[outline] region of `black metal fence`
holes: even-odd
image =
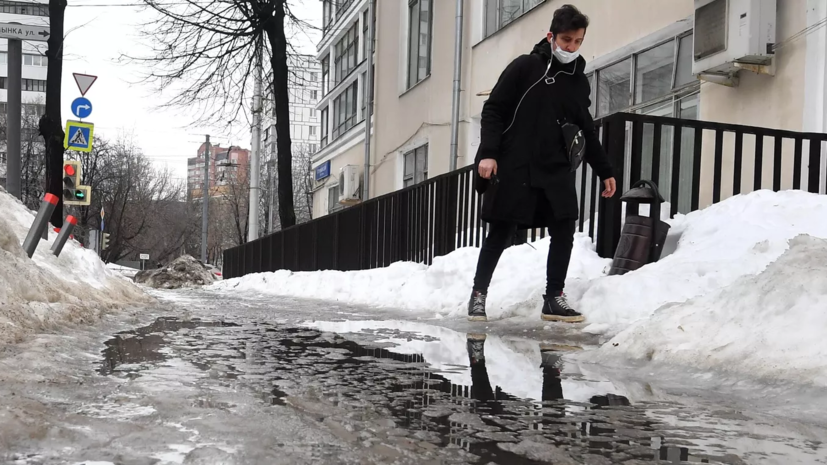
[[[615,168],[619,191],[642,178],[655,180],[671,205],[671,214],[688,213],[732,195],[764,188],[781,189],[806,189],[811,192],[823,192],[827,163],[822,163],[827,134],[801,133],[755,127],[621,113],[610,116],[598,122],[601,140]],[[486,233],[486,224],[480,220],[481,198],[473,189],[473,170],[469,166],[314,220],[224,251],[224,278],[282,269],[295,271],[336,270],[346,271],[379,268],[398,261],[410,261],[431,264],[434,258],[468,246],[479,247]],[[597,252],[604,257],[612,256],[619,240],[622,210],[618,195],[611,199],[599,197],[603,186],[594,172],[586,165],[577,172],[577,186],[581,214],[577,227],[595,240]],[[522,240],[543,238],[545,231],[527,231]],[[747,182],[751,173],[753,182]]]

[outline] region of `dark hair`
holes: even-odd
[[[555,35],[566,32],[582,29],[587,29],[589,25],[589,18],[583,14],[573,5],[567,4],[561,7],[554,12],[553,19],[549,30]]]

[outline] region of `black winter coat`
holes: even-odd
[[[475,169],[482,159],[495,159],[498,164],[497,181],[492,182],[482,179],[477,172],[476,186],[478,191],[483,192],[482,219],[488,222],[504,221],[517,224],[522,228],[538,228],[547,226],[549,219],[578,219],[578,207],[575,184],[575,173],[571,173],[560,124],[564,120],[579,126],[583,132],[586,140],[585,160],[602,180],[613,177],[612,168],[598,138],[590,112],[590,84],[584,73],[586,61],[581,57],[566,66],[552,56],[550,45],[545,38],[529,54],[518,57],[503,71],[484,106],[481,115],[481,140],[475,160]],[[544,192],[547,201],[539,201]]]

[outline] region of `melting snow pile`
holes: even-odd
[[[65,246],[59,258],[53,256],[49,248],[58,235],[50,230],[48,241],[42,239],[33,258],[29,259],[21,246],[34,219],[34,214],[0,187],[0,210],[4,213],[0,228],[0,343],[17,340],[29,332],[51,328],[62,323],[88,323],[104,313],[130,304],[150,301],[140,289],[109,272],[93,251],[82,248],[79,243],[70,240]]]
[[[184,255],[167,264],[163,268],[138,272],[135,276],[135,282],[159,289],[176,289],[184,287],[191,287],[204,285],[213,283],[215,280],[214,275],[207,269],[205,265],[191,256]]]
[[[678,303],[725,288],[741,277],[758,274],[788,249],[788,241],[801,233],[827,239],[827,197],[797,191],[773,192],[761,191],[732,198],[706,209],[673,219],[664,257],[658,262],[624,276],[605,276],[610,260],[598,258],[588,237],[579,234],[576,238],[567,284],[569,301],[588,317],[588,332],[616,334],[636,321],[647,318],[664,305]],[[430,267],[413,263],[396,263],[387,268],[352,272],[325,271],[308,273],[277,272],[250,275],[216,284],[214,289],[314,298],[381,307],[391,307],[451,317],[463,317],[471,290],[479,249],[465,248],[434,260]],[[547,239],[506,250],[494,275],[489,293],[488,314],[491,319],[519,316],[538,317],[545,281],[545,268],[549,241]]]
[[[307,273],[292,273],[288,271],[256,274],[217,283],[212,288],[248,292],[254,292],[329,300],[357,304],[404,309],[442,316],[465,316],[467,300],[470,296],[479,249],[463,248],[443,257],[436,257],[430,267],[415,263],[403,262],[393,264],[387,268],[353,272],[326,271]],[[550,241],[546,238],[531,245],[513,247],[506,250],[493,277],[488,304],[490,319],[524,315],[537,316],[545,286],[546,258]],[[583,286],[587,281],[599,277],[609,262],[598,257],[588,236],[578,235],[575,240],[572,262],[569,272],[569,280],[573,287]]]
[[[747,372],[767,378],[796,378],[827,386],[827,343],[824,336],[827,318],[827,240],[802,235],[790,241],[790,248],[776,261],[755,276],[744,276],[725,288],[680,304],[660,308],[653,316],[634,325],[621,333],[601,348],[598,357],[608,354],[618,354],[657,361],[685,363],[704,368],[721,368]]]

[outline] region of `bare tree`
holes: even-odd
[[[283,226],[288,227],[296,223],[293,198],[292,165],[288,85],[288,55],[296,54],[288,39],[286,30],[295,32],[313,27],[292,14],[288,0],[184,0],[180,2],[166,2],[162,0],[143,0],[146,5],[162,15],[159,20],[146,25],[144,37],[152,46],[148,56],[130,58],[147,64],[152,70],[146,78],[161,89],[175,94],[168,104],[196,108],[202,112],[198,122],[228,121],[228,127],[242,115],[248,116],[248,107],[244,105],[250,98],[255,61],[260,58],[269,66],[265,67],[265,83],[276,103],[275,108],[278,155],[277,170],[280,181],[278,191],[279,217]]]
[[[62,226],[63,218],[62,186],[64,151],[64,131],[62,126],[61,109],[61,90],[63,63],[64,21],[67,0],[49,0],[49,8],[50,34],[46,55],[48,59],[46,94],[46,110],[39,122],[39,131],[44,140],[45,146],[46,191],[57,196],[60,200],[51,217],[51,223],[58,227]]]
[[[299,146],[294,155],[294,188],[296,199],[296,205],[297,223],[303,223],[312,220],[313,216],[313,187],[314,182],[312,166],[312,154],[306,145]]]
[[[112,143],[98,137],[92,153],[71,155],[81,160],[84,178],[83,182],[92,188],[91,205],[87,207],[76,207],[81,231],[91,228],[100,229],[100,209],[106,210],[105,231],[110,233],[110,246],[104,253],[104,259],[109,262],[130,258],[136,259],[138,253],[152,252],[156,259],[173,256],[183,249],[194,230],[185,215],[187,209],[183,197],[183,185],[174,181],[170,171],[155,169],[148,158],[128,140],[122,140]]]
[[[39,124],[40,112],[43,108],[42,104],[27,104],[22,106],[21,137],[21,200],[29,209],[37,210],[45,192],[46,160],[44,156],[44,144],[39,135]],[[3,111],[0,115],[0,141],[6,141],[7,126],[6,122],[7,114]]]

